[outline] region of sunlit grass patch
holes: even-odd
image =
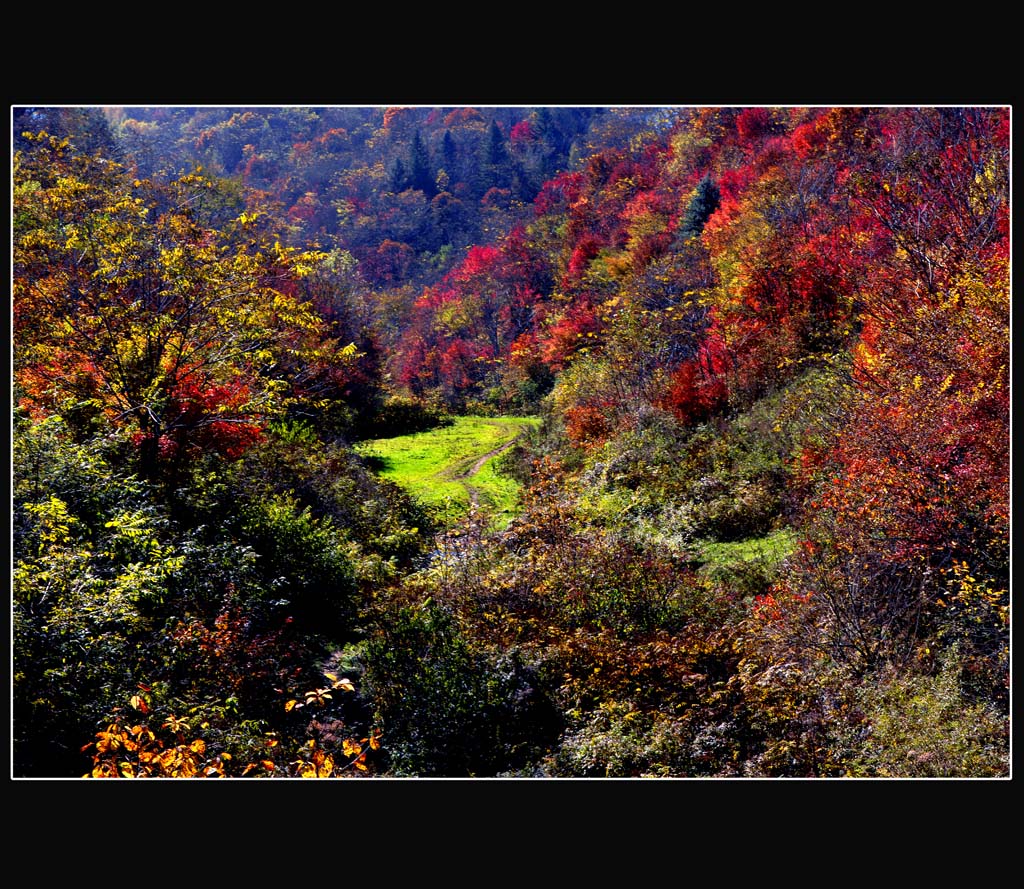
[[[782,561],[792,555],[796,548],[796,534],[792,529],[782,528],[764,536],[735,542],[697,541],[693,546],[695,558],[702,563],[701,571],[713,580],[727,584],[746,594],[756,594],[764,591]]]
[[[792,554],[796,547],[796,536],[792,529],[783,528],[762,537],[733,542],[699,541],[695,546],[700,559],[708,570],[727,569],[743,562],[760,561],[773,566]]]
[[[522,433],[539,425],[538,419],[526,417],[506,417],[490,418],[465,416],[455,418],[452,425],[413,434],[364,442],[358,446],[359,452],[371,459],[379,475],[401,486],[422,503],[438,508],[445,519],[455,519],[469,511],[475,493],[479,507],[495,513],[506,520],[512,515],[518,500],[519,486],[514,480],[498,474],[494,465],[496,454],[476,469],[481,458],[510,444]]]

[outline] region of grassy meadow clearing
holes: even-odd
[[[500,473],[495,464],[501,454],[521,436],[538,427],[539,420],[528,417],[485,417],[463,416],[455,418],[451,425],[402,436],[371,440],[359,445],[358,450],[364,456],[370,458],[379,475],[403,487],[421,502],[437,508],[446,521],[454,521],[474,506],[492,513],[496,524],[505,524],[516,509],[520,486],[515,480]]]

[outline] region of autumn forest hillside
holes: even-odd
[[[13,772],[16,777],[1000,777],[1009,775],[1009,109],[995,107],[437,108],[17,107],[12,110],[13,266]],[[514,416],[524,434],[464,459],[502,491],[502,521],[477,496],[458,509],[391,481],[367,443],[436,430],[509,428]]]

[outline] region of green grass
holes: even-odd
[[[792,529],[782,528],[763,537],[734,542],[697,541],[695,545],[698,557],[702,564],[701,571],[713,580],[724,583],[749,594],[760,592],[774,575],[779,564],[796,550],[797,536]]]
[[[453,521],[467,513],[474,498],[480,508],[492,513],[496,524],[506,524],[514,513],[518,502],[519,484],[512,479],[498,474],[493,465],[498,455],[491,456],[475,471],[477,463],[487,454],[509,445],[518,437],[539,426],[539,420],[527,417],[502,417],[492,418],[465,416],[455,418],[453,425],[413,434],[364,442],[356,449],[362,454],[373,459],[379,475],[398,484],[423,503],[437,508],[445,520]]]
[[[793,554],[796,546],[796,535],[790,528],[783,528],[762,537],[733,542],[701,541],[698,545],[703,561],[709,566],[726,566],[745,561],[763,560],[772,565]]]

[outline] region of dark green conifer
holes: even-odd
[[[698,185],[696,191],[689,204],[680,231],[681,235],[685,238],[696,236],[701,233],[707,221],[718,207],[720,202],[720,191],[710,175],[706,175]]]
[[[406,190],[409,186],[409,178],[405,170],[405,166],[400,158],[396,157],[393,161],[389,169],[389,180],[392,192],[398,193]]]
[[[423,191],[429,198],[436,194],[435,178],[432,173],[429,154],[418,129],[414,134],[410,151],[410,184],[412,188]]]

